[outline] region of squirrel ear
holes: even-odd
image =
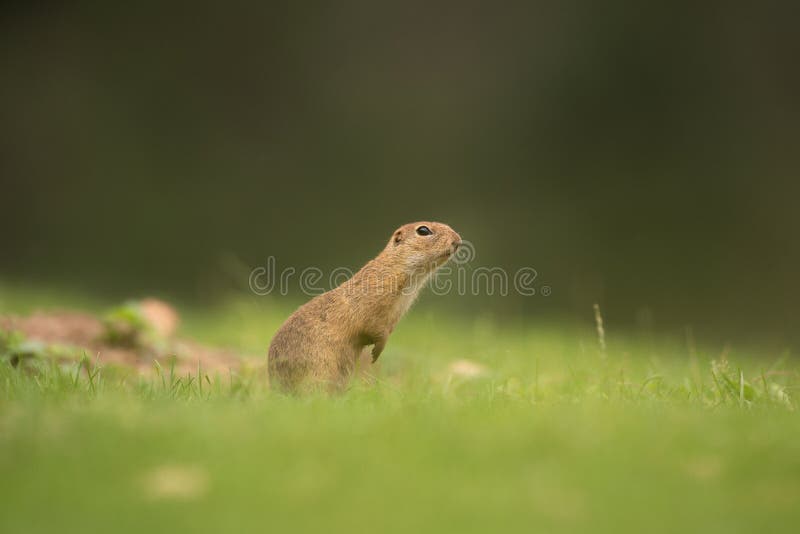
[[[393,241],[395,245],[398,245],[403,239],[403,234],[402,230],[397,230],[394,235],[393,237]]]

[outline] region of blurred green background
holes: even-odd
[[[152,293],[200,302],[247,290],[247,272],[275,255],[279,266],[358,267],[379,250],[397,225],[422,218],[448,222],[476,246],[475,265],[536,268],[551,297],[428,297],[423,306],[456,304],[465,313],[591,321],[591,304],[599,301],[612,327],[676,332],[690,324],[698,336],[791,345],[800,339],[798,320],[800,250],[797,213],[800,127],[798,5],[790,2],[515,2],[499,5],[464,1],[432,4],[355,2],[190,4],[73,2],[10,3],[1,10],[2,81],[0,91],[1,278],[12,283],[49,284],[112,297]]]

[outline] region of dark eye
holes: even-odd
[[[416,229],[416,233],[421,236],[427,236],[432,234],[432,231],[426,226],[421,226]]]

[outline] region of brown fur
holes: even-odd
[[[285,391],[306,391],[322,387],[327,390],[340,389],[346,385],[364,348],[371,345],[373,362],[378,358],[396,324],[412,304],[432,273],[449,259],[461,243],[461,237],[446,224],[431,222],[418,222],[404,225],[395,231],[383,251],[343,284],[313,299],[294,312],[276,333],[269,348],[268,363],[271,382]],[[433,233],[427,236],[417,235],[419,226],[427,226]]]

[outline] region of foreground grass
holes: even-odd
[[[287,398],[269,391],[260,373],[174,376],[165,368],[144,379],[107,369],[87,373],[82,363],[58,366],[44,362],[27,374],[0,362],[0,532],[184,530],[205,531],[271,530],[477,531],[676,532],[794,532],[800,517],[800,429],[794,395],[800,382],[796,361],[785,356],[688,347],[682,342],[608,338],[605,353],[600,350],[592,329],[498,324],[486,317],[467,323],[447,321],[422,307],[401,324],[368,384],[360,382],[340,397]],[[238,301],[213,312],[185,314],[185,332],[202,340],[260,352],[287,310],[273,301]],[[467,376],[453,362],[466,359],[485,368],[479,376]],[[25,296],[15,295],[0,305],[20,309]]]

